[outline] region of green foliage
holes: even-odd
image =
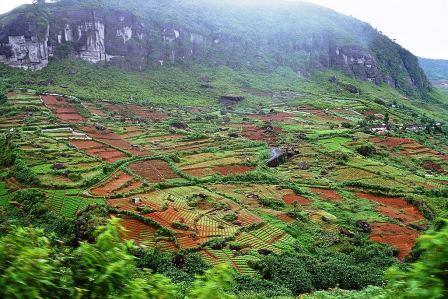
[[[356,148],[357,153],[365,157],[370,157],[376,154],[376,148],[371,144],[366,144],[361,146],[360,146]]]
[[[30,228],[19,228],[0,240],[0,295],[4,298],[168,298],[174,298],[176,294],[176,289],[169,279],[161,275],[153,275],[146,271],[136,272],[135,258],[127,252],[132,247],[130,243],[122,243],[119,236],[122,229],[118,224],[119,219],[114,218],[107,225],[99,228],[96,242],[94,244],[84,243],[72,253],[63,248],[53,247],[50,241],[45,237],[43,231]]]
[[[3,134],[1,135],[0,136],[0,166],[6,167],[10,167],[13,166],[16,160],[17,152],[17,150],[15,146],[12,141],[12,135],[8,134]]]
[[[180,284],[184,283],[188,284],[192,283],[196,275],[204,274],[202,273],[211,266],[207,265],[198,253],[188,253],[184,252],[172,253],[162,252],[156,249],[152,251],[152,249],[145,252],[139,252],[135,254],[139,257],[136,265],[140,268],[147,268],[153,271],[164,275],[170,278],[175,282]]]
[[[14,175],[18,181],[24,184],[29,185],[37,184],[39,181],[36,174],[33,172],[31,168],[29,168],[27,164],[24,160],[20,159],[16,159],[14,163],[13,170]]]
[[[64,267],[57,264],[60,262],[52,257],[52,250],[49,241],[42,230],[37,230],[29,228],[19,228],[0,240],[0,297],[5,298],[66,298],[72,296],[71,281]]]
[[[77,241],[87,241],[91,243],[95,242],[95,235],[94,233],[97,227],[106,225],[109,213],[106,207],[101,205],[89,205],[86,209],[77,214],[76,221],[76,230],[75,232]]]
[[[333,252],[329,250],[319,249],[313,254],[295,253],[287,253],[280,255],[270,255],[254,265],[263,278],[273,282],[274,284],[288,289],[296,295],[309,292],[315,290],[324,290],[338,286],[344,289],[352,289],[359,290],[370,285],[383,285],[383,271],[393,263],[394,259],[390,251],[379,250],[379,246],[373,246],[365,244],[362,248],[352,248],[348,253]]]
[[[188,298],[202,299],[217,298],[229,298],[227,299],[235,298],[235,295],[232,295],[231,292],[234,282],[233,274],[233,270],[230,266],[225,264],[222,264],[206,271],[204,275],[198,276],[194,283],[192,288],[189,292]]]
[[[0,79],[0,105],[5,103],[7,101],[6,92],[6,88],[4,83],[3,80]]]
[[[127,287],[129,278],[135,274],[135,263],[134,258],[127,252],[130,248],[131,244],[127,243],[121,243],[120,234],[122,230],[118,225],[119,218],[114,218],[108,224],[99,228],[96,243],[92,244],[88,243],[81,243],[80,247],[74,252],[74,262],[72,265],[74,283],[83,297],[92,298],[105,298],[115,294],[118,290],[119,295],[122,291],[125,296],[127,291],[131,291],[137,293],[144,292],[144,286],[143,281],[134,281],[132,291]]]
[[[385,298],[447,298],[448,294],[448,246],[448,222],[445,220],[445,225],[439,230],[423,236],[419,238],[418,248],[421,252],[419,259],[412,264],[401,268],[397,266],[390,269],[387,275],[389,281]]]
[[[48,209],[45,205],[46,195],[42,190],[38,189],[24,189],[16,192],[11,196],[12,201],[16,202],[20,205],[20,209],[26,212],[29,216],[36,217],[41,217],[46,214]]]

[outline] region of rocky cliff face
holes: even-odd
[[[142,69],[146,66],[149,49],[144,41],[145,35],[142,24],[138,22],[135,16],[129,13],[116,11],[112,12],[107,12],[99,10],[86,10],[63,11],[54,13],[51,17],[43,35],[37,31],[33,20],[23,20],[21,16],[9,22],[0,32],[0,62],[15,67],[20,67],[26,69],[39,70],[46,66],[50,57],[55,56],[59,58],[67,57],[78,58],[94,63],[105,62],[113,63],[125,68]]]
[[[48,46],[49,32],[49,25],[45,23],[39,28],[33,19],[23,18],[16,19],[4,26],[0,32],[0,62],[15,67],[20,67],[26,69],[37,70],[43,68],[48,64],[49,50]]]
[[[50,24],[50,53],[58,57],[65,57],[63,56],[76,57],[93,63],[106,62],[116,64],[125,68],[142,69],[147,65],[146,61],[149,51],[148,45],[145,42],[145,33],[143,25],[138,21],[134,15],[123,11],[113,11],[91,10],[78,10],[57,12],[52,16]]]
[[[271,11],[259,11],[256,19],[252,20],[252,15],[238,15],[238,20],[245,19],[237,28],[225,28],[236,22],[225,20],[217,22],[207,16],[210,11],[215,12],[216,8],[196,7],[194,12],[208,9],[203,16],[188,16],[188,7],[180,7],[183,1],[163,2],[174,6],[157,10],[158,4],[152,0],[145,1],[133,0],[137,5],[136,10],[146,10],[139,18],[131,12],[110,8],[83,8],[66,5],[63,0],[49,11],[47,26],[38,28],[35,20],[20,15],[0,27],[0,62],[16,67],[35,70],[46,67],[49,57],[64,58],[78,58],[94,63],[110,63],[126,69],[142,70],[150,66],[162,66],[175,63],[203,63],[236,67],[245,67],[261,70],[272,70],[281,66],[287,66],[304,75],[314,71],[333,68],[362,80],[367,80],[379,84],[383,82],[403,90],[423,90],[431,87],[418,65],[417,59],[410,53],[366,24],[314,6],[305,5],[296,11],[304,15],[304,24],[297,25],[293,22],[302,22],[301,18],[288,16],[289,8],[271,15]],[[314,21],[309,25],[306,18],[313,18],[313,14],[322,19],[322,25],[331,20],[339,31],[335,32],[332,28],[314,27]],[[156,15],[166,11],[176,12],[179,16],[168,18]],[[281,24],[284,16],[287,26],[274,29],[263,23]],[[229,17],[242,11],[220,12],[223,17]]]

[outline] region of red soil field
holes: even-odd
[[[177,238],[178,243],[181,249],[190,249],[198,247],[202,242],[204,239],[196,237],[197,238],[192,237],[190,234],[186,234],[184,235],[176,236]]]
[[[410,139],[406,138],[388,137],[384,138],[384,139],[379,137],[375,137],[370,140],[374,143],[376,143],[385,146],[389,148],[394,148],[401,145],[412,143],[414,143],[414,141]]]
[[[156,229],[137,220],[133,219],[129,219],[125,218],[121,219],[120,224],[124,227],[126,231],[123,233],[122,238],[126,240],[133,240],[138,243],[139,243],[146,240],[145,235],[155,235],[156,233]]]
[[[97,108],[94,104],[90,103],[88,103],[84,102],[83,105],[93,114],[99,116],[106,116],[106,113],[101,109]]]
[[[112,207],[116,208],[120,210],[127,211],[136,211],[138,206],[132,203],[130,198],[120,198],[118,199],[109,199],[107,202],[108,205]]]
[[[208,175],[212,175],[211,170],[210,168],[206,168],[200,167],[202,168],[193,168],[185,170],[182,170],[186,173],[191,176],[196,177],[202,177]]]
[[[419,235],[417,231],[394,224],[386,223],[373,223],[371,225],[372,231],[370,236],[370,240],[395,247],[399,252],[398,258],[402,259],[410,254],[418,236]]]
[[[334,190],[330,189],[314,188],[309,188],[312,192],[319,196],[323,199],[328,200],[335,202],[338,202],[342,200],[341,196]]]
[[[81,129],[91,137],[107,144],[111,146],[119,148],[134,155],[139,156],[146,155],[150,153],[142,151],[137,148],[138,147],[133,147],[132,144],[127,141],[121,136],[107,129],[102,130],[98,130],[97,128],[90,126],[84,127]]]
[[[173,222],[175,222],[184,223],[184,219],[173,207],[169,206],[167,210],[159,212],[155,212],[145,215],[145,217],[149,218],[155,221],[161,225],[170,229],[175,230],[171,226]]]
[[[259,217],[245,210],[241,210],[237,215],[237,219],[236,219],[242,226],[246,226],[254,224],[263,222],[263,220]]]
[[[347,119],[345,119],[336,115],[331,114],[323,110],[315,109],[310,109],[306,111],[303,112],[307,112],[312,114],[320,118],[321,120],[331,122],[347,122]]]
[[[277,218],[283,222],[287,224],[289,224],[295,221],[296,220],[292,217],[285,213],[280,213],[282,214],[277,215]]]
[[[310,200],[297,194],[291,193],[283,196],[283,200],[286,204],[291,205],[292,205],[296,202],[301,205],[308,205],[312,202]]]
[[[122,115],[130,117],[137,116],[143,119],[150,121],[160,121],[164,120],[168,118],[168,114],[146,107],[132,104],[124,105],[117,105],[110,103],[104,103],[104,105],[110,110]]]
[[[127,183],[133,180],[133,177],[122,171],[118,171],[114,173],[113,173],[110,178],[99,186],[96,187],[90,190],[93,195],[100,196],[109,196],[115,193],[114,191],[115,191],[121,188]]]
[[[75,123],[81,123],[85,121],[85,120],[76,110],[71,103],[67,102],[67,100],[63,98],[59,98],[55,96],[50,95],[46,95],[41,97],[46,107],[53,111],[56,115],[62,122]]]
[[[444,174],[445,172],[444,168],[440,165],[434,162],[435,161],[425,160],[427,161],[423,161],[422,166],[425,170],[436,172],[440,174]]]
[[[127,157],[125,154],[113,148],[107,146],[101,143],[91,140],[85,141],[87,140],[71,140],[70,143],[80,150],[84,151],[88,154],[98,157],[104,161],[111,163],[113,163],[116,161]]]
[[[410,223],[421,220],[425,219],[421,212],[414,206],[409,203],[403,198],[399,198],[383,197],[371,194],[361,193],[363,192],[357,192],[356,195],[361,198],[369,200],[381,204],[376,208],[380,213],[386,216],[396,219],[405,223]]]
[[[276,136],[281,133],[281,129],[279,128],[275,128],[271,130],[265,128],[261,128],[255,125],[245,124],[247,125],[243,125],[243,127],[242,136],[248,139],[255,141],[263,141],[270,145],[274,145],[276,142]]]
[[[129,165],[129,168],[139,175],[145,178],[154,183],[157,183],[165,180],[170,179],[178,178],[177,174],[173,171],[168,163],[162,160],[147,160],[135,162]]]
[[[138,181],[133,181],[130,185],[123,188],[120,188],[119,191],[123,193],[129,192],[137,189],[141,187],[142,186],[142,182]]]

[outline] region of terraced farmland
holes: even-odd
[[[20,150],[19,157],[36,177],[31,183],[25,183],[22,177],[14,175],[16,168],[11,166],[0,182],[0,205],[7,203],[7,194],[30,188],[45,190],[45,207],[62,217],[75,220],[87,206],[98,205],[105,207],[109,215],[121,218],[125,231],[121,236],[144,247],[158,248],[164,252],[197,252],[207,262],[213,264],[228,263],[241,273],[254,276],[259,272],[253,267],[267,255],[277,255],[299,248],[303,250],[338,250],[344,246],[355,246],[354,238],[365,244],[377,243],[385,249],[393,248],[397,259],[404,259],[409,255],[417,237],[430,222],[429,216],[441,210],[437,191],[445,188],[448,165],[446,148],[421,143],[409,137],[379,136],[356,129],[355,123],[363,119],[364,103],[348,109],[341,100],[339,108],[325,109],[305,105],[294,108],[282,103],[277,106],[278,112],[261,112],[242,106],[217,114],[201,107],[184,109],[141,106],[129,103],[89,102],[73,98],[16,91],[8,94],[8,101],[0,107],[7,112],[13,107],[21,112],[0,118],[0,128]],[[280,149],[285,152],[276,165],[267,164],[273,149]],[[374,149],[367,157],[360,148],[368,143]]]

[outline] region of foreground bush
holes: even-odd
[[[399,267],[394,267],[388,271],[389,285],[388,284],[386,298],[448,298],[448,220],[439,231],[420,237],[418,248],[422,251],[419,260],[403,269]]]
[[[162,298],[166,299],[178,297],[177,286],[171,280],[160,274],[153,274],[146,270],[140,270],[136,267],[135,258],[128,251],[134,247],[131,242],[121,242],[120,236],[122,228],[118,224],[118,219],[114,218],[97,230],[97,238],[94,244],[85,242],[75,249],[58,245],[52,238],[48,238],[42,230],[31,228],[18,228],[0,240],[0,298],[146,298]],[[224,265],[212,270],[207,271],[205,275],[197,278],[189,292],[193,298],[213,298],[216,294],[221,298],[232,298],[227,292],[233,284],[231,268]]]

